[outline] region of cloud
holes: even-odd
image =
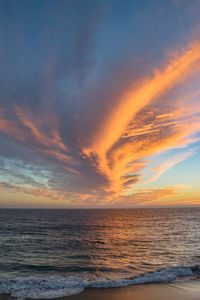
[[[119,195],[123,192],[124,177],[131,174],[139,179],[141,168],[138,169],[137,164],[152,155],[170,149],[178,147],[184,147],[194,140],[190,137],[199,131],[199,117],[194,110],[193,105],[193,111],[189,110],[184,113],[181,107],[185,101],[185,97],[182,101],[173,98],[175,105],[167,107],[166,102],[164,111],[161,96],[165,99],[171,90],[187,80],[193,75],[200,70],[200,43],[196,41],[180,54],[178,54],[161,68],[152,71],[153,75],[140,81],[132,87],[125,91],[121,99],[105,112],[105,117],[98,125],[93,132],[93,137],[90,145],[82,150],[94,165],[99,173],[106,177],[110,184],[110,188],[106,187],[107,192],[112,190]]]
[[[198,41],[191,44],[187,50],[183,50],[182,54],[178,55],[171,61],[166,64],[165,68],[161,69],[153,70],[153,76],[149,78],[146,78],[139,82],[137,87],[131,88],[125,92],[121,100],[112,110],[104,121],[100,126],[99,130],[95,133],[95,137],[91,147],[84,150],[87,153],[94,152],[101,156],[105,155],[118,140],[124,132],[129,124],[138,112],[148,104],[156,97],[158,97],[167,92],[175,86],[186,80],[190,76],[200,70],[200,42]]]
[[[163,205],[163,200],[167,199],[165,203],[170,203],[169,198],[173,197],[174,196],[178,196],[183,190],[187,188],[187,186],[181,185],[173,185],[175,186],[161,188],[159,189],[150,189],[136,190],[133,195],[119,197],[119,199],[115,201],[112,201],[108,204],[113,204],[117,206],[121,205],[126,207],[130,207],[144,205],[146,206]]]
[[[68,195],[70,195],[70,193],[62,193],[59,191],[54,190],[50,190],[43,188],[28,188],[24,186],[19,186],[15,184],[4,182],[0,182],[0,190],[8,190],[9,192],[26,194],[40,197],[44,197],[49,198],[55,200],[63,200],[63,199],[67,201]]]
[[[45,155],[53,158],[59,162],[65,164],[62,166],[70,172],[78,172],[78,171],[71,169],[69,165],[72,161],[68,152],[67,147],[61,139],[59,131],[59,122],[57,117],[52,113],[48,112],[48,117],[43,116],[40,114],[37,116],[33,116],[30,110],[25,110],[15,105],[12,112],[12,120],[10,120],[3,109],[1,109],[0,114],[0,131],[15,139],[16,140],[21,142],[30,148],[37,152],[45,154]]]
[[[41,107],[32,107],[32,101],[25,103],[15,100],[7,106],[0,107],[0,131],[2,136],[9,137],[14,143],[16,148],[21,147],[22,153],[31,152],[30,161],[38,160],[37,165],[48,171],[46,186],[38,184],[40,176],[35,176],[20,169],[17,174],[14,169],[8,169],[8,181],[1,182],[1,188],[17,192],[47,197],[51,199],[66,199],[80,203],[106,205],[123,201],[128,203],[143,204],[168,196],[175,196],[178,192],[177,186],[162,189],[135,191],[134,187],[140,183],[145,169],[150,165],[157,154],[177,148],[183,149],[183,153],[174,156],[170,159],[151,169],[150,174],[155,173],[151,180],[155,180],[162,174],[178,163],[194,154],[197,148],[186,149],[189,145],[198,141],[197,134],[200,130],[199,88],[198,84],[185,92],[185,85],[190,84],[192,79],[195,84],[200,70],[200,42],[196,41],[163,63],[160,68],[153,69],[150,75],[143,78],[135,78],[131,80],[130,73],[124,75],[124,80],[132,84],[122,84],[117,90],[115,83],[108,88],[110,80],[104,88],[101,83],[94,93],[95,85],[90,88],[78,79],[76,87],[80,84],[80,91],[76,89],[71,92],[77,101],[73,102],[73,98],[60,101],[59,92],[55,92],[55,101],[47,100],[41,101]],[[81,51],[80,65],[84,64],[83,68],[79,75],[87,79],[86,70],[87,60],[83,58],[88,55],[91,35],[85,33],[83,38],[85,45]],[[54,81],[60,65],[52,69],[49,76]],[[9,178],[16,178],[18,173],[21,176],[21,186],[19,182],[9,183]],[[64,82],[58,80],[55,86]],[[124,196],[128,191],[132,196]],[[106,100],[110,101],[106,106]],[[4,150],[5,159],[7,155]]]
[[[164,162],[159,165],[152,168],[151,170],[154,175],[145,183],[150,182],[157,180],[163,173],[164,173],[169,170],[175,165],[189,158],[197,153],[198,149],[197,147],[194,147],[182,153],[181,153],[166,159],[168,160]]]

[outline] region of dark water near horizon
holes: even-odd
[[[0,293],[8,292],[22,300],[27,297],[35,299],[40,298],[51,298],[78,293],[86,287],[107,287],[152,282],[174,281],[177,277],[195,275],[199,273],[200,257],[200,208],[158,208],[154,209],[114,209],[78,210],[39,210],[17,209],[0,209]]]

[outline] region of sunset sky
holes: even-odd
[[[200,205],[200,0],[194,0],[112,0],[68,0],[62,1],[40,0],[0,0],[0,207],[60,208],[77,207],[131,207],[142,206]]]

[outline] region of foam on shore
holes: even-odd
[[[95,280],[82,279],[74,276],[72,277],[46,276],[32,276],[20,277],[9,279],[0,279],[0,294],[9,294],[19,300],[26,299],[26,298],[33,299],[49,299],[60,298],[66,296],[77,294],[81,292],[86,288],[99,288],[122,287],[130,285],[134,285],[150,283],[155,283],[172,282],[176,279],[182,277],[188,277],[195,276],[200,274],[200,266],[195,266],[191,267],[179,267],[159,270],[139,275],[126,278],[120,278],[108,279],[104,278]]]

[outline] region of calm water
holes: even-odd
[[[171,281],[180,276],[194,275],[199,272],[199,268],[194,266],[200,264],[200,208],[164,208],[162,209],[129,209],[95,210],[10,210],[0,209],[0,293],[8,292],[20,299],[28,297],[35,298],[50,298],[77,293],[87,287],[104,287],[151,282]]]

